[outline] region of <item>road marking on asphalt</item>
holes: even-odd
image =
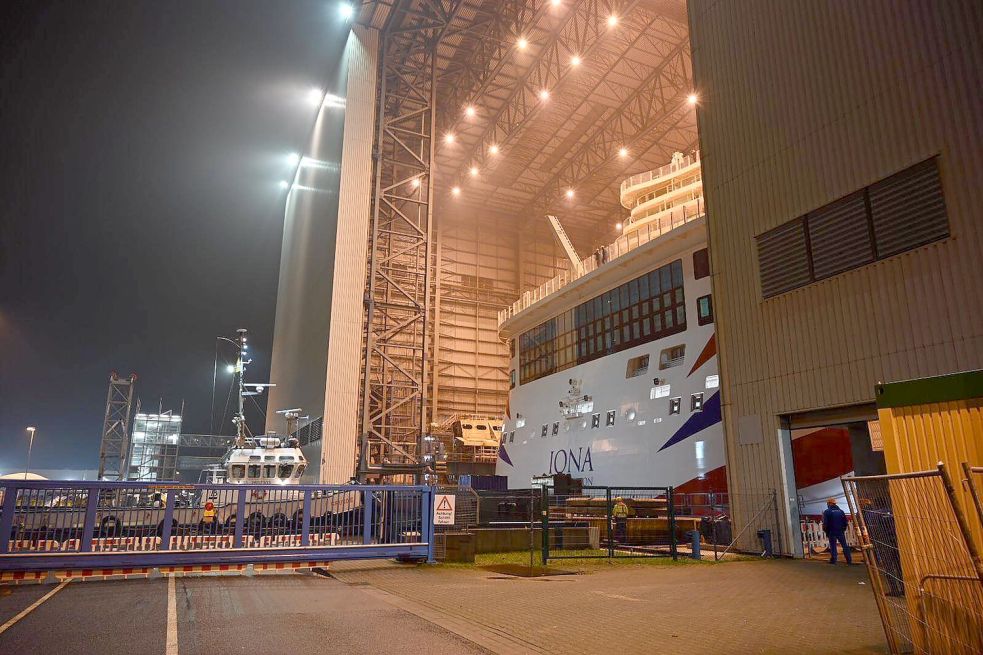
[[[167,605],[167,620],[166,647],[165,651],[166,655],[178,655],[177,619],[176,598],[176,589],[175,576],[171,574],[168,578]]]
[[[66,579],[53,589],[16,615],[10,619],[0,627],[0,634],[3,633],[38,607],[52,597],[69,583],[72,579]]]

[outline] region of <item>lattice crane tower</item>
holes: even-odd
[[[116,480],[125,479],[124,471],[129,441],[129,427],[134,387],[137,376],[133,374],[126,378],[120,378],[116,372],[112,372],[109,379],[109,387],[100,450],[98,479]]]

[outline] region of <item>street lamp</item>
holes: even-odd
[[[26,430],[30,433],[29,450],[28,449],[27,466],[24,475],[24,480],[27,480],[30,465],[33,442],[36,430],[36,427],[27,427]]]

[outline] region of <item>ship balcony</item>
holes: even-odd
[[[499,335],[508,338],[549,318],[553,303],[547,301],[557,298],[589,297],[594,290],[603,291],[603,286],[629,273],[643,274],[652,264],[651,257],[653,252],[662,250],[660,243],[666,243],[678,237],[678,249],[704,241],[706,237],[698,221],[705,214],[702,198],[695,202],[675,207],[663,214],[658,221],[649,220],[624,233],[604,249],[606,253],[603,264],[597,255],[584,259],[579,267],[563,272],[534,289],[525,291],[518,300],[498,313]]]
[[[634,207],[639,197],[648,193],[655,187],[668,182],[672,178],[693,171],[698,171],[700,164],[700,155],[698,150],[694,155],[684,156],[680,162],[668,164],[659,168],[631,176],[622,182],[620,189],[621,202],[624,207],[630,209]]]
[[[700,215],[704,213],[704,203],[701,185],[697,184],[688,192],[680,196],[676,196],[671,203],[654,201],[650,204],[641,206],[625,221],[623,230],[625,234],[641,228],[642,226],[667,222],[671,225],[678,222],[678,214],[682,213],[684,218],[691,215]]]

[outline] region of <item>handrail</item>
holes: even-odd
[[[700,161],[700,154],[697,150],[694,155],[688,155],[683,158],[680,163],[670,163],[659,168],[651,170],[631,176],[621,183],[620,191],[623,195],[627,189],[668,175],[674,172],[692,165]]]
[[[577,280],[593,272],[602,266],[683,225],[697,219],[704,214],[705,209],[702,199],[698,199],[695,209],[687,209],[691,202],[674,208],[658,220],[644,223],[636,229],[623,234],[610,244],[597,251],[594,256],[584,259],[580,268],[562,272],[534,289],[525,291],[519,298],[509,306],[498,312],[498,323],[499,327],[514,316]],[[603,263],[599,261],[603,256]]]
[[[403,556],[432,559],[432,486],[372,485],[184,484],[169,482],[45,481],[0,480],[0,570],[42,570],[53,567],[74,568],[176,565],[180,564],[342,559]]]

